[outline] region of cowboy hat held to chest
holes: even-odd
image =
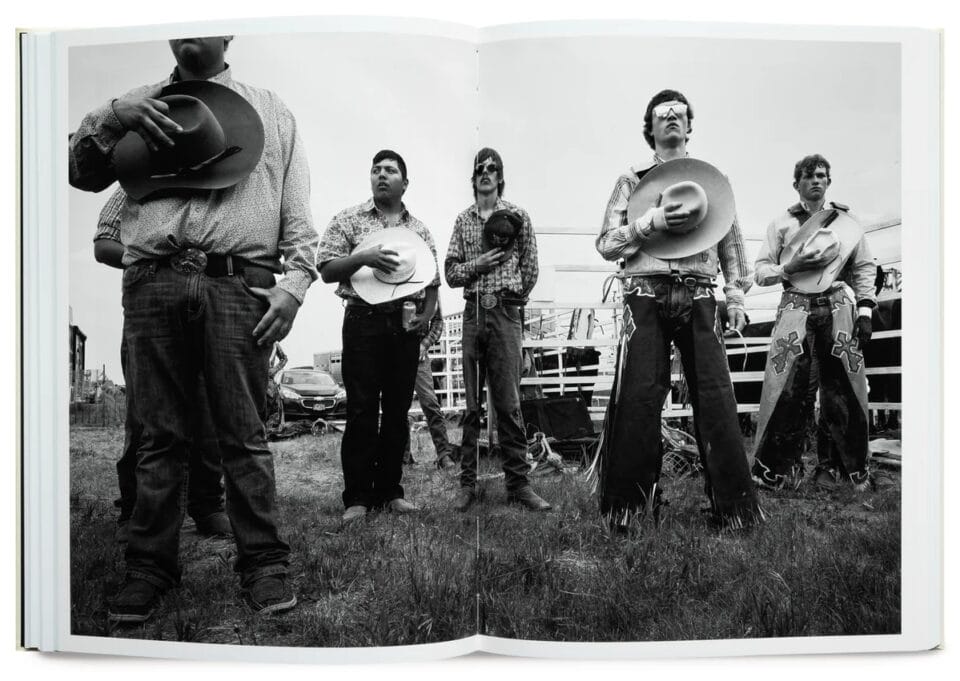
[[[629,200],[627,214],[628,222],[634,222],[652,209],[652,219],[655,228],[641,246],[642,251],[651,256],[663,259],[675,259],[691,256],[715,245],[724,237],[733,223],[736,213],[733,191],[728,179],[714,166],[698,159],[682,158],[664,162],[652,168],[641,177]],[[671,203],[679,203],[689,215],[682,225],[665,230],[666,220],[664,208]]]
[[[399,264],[393,271],[386,272],[367,266],[360,267],[350,278],[351,286],[364,301],[371,305],[375,305],[407,297],[424,289],[433,281],[437,273],[436,264],[431,249],[424,239],[412,230],[402,227],[393,227],[380,230],[366,237],[353,251],[357,251],[379,246],[382,249],[394,251]]]
[[[183,131],[170,134],[175,145],[152,151],[137,132],[131,130],[116,145],[112,158],[119,183],[133,200],[142,201],[159,191],[170,189],[191,189],[202,190],[223,189],[237,184],[251,173],[261,158],[264,145],[264,130],[262,120],[252,105],[242,95],[227,87],[210,81],[189,80],[175,82],[163,88],[158,98],[170,107],[167,116],[181,127]]]
[[[842,209],[831,208],[819,211],[806,220],[797,230],[786,233],[785,242],[778,261],[782,264],[788,263],[799,253],[819,252],[822,264],[819,268],[789,273],[784,272],[784,276],[794,288],[805,293],[820,293],[831,288],[853,250],[858,244],[863,235],[863,230],[859,222]]]

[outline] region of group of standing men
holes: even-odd
[[[416,512],[401,484],[408,409],[436,326],[440,277],[433,236],[401,201],[409,181],[405,160],[395,151],[382,150],[372,158],[370,200],[337,213],[320,239],[310,215],[308,167],[295,119],[275,94],[236,81],[224,57],[232,36],[169,41],[177,64],[169,78],[111,101],[88,114],[70,140],[70,182],[82,190],[101,191],[119,179],[123,188],[108,204],[98,237],[123,272],[125,378],[138,425],[122,480],[131,485],[125,582],[108,609],[114,622],[143,622],[151,616],[163,592],[180,581],[181,490],[189,467],[191,484],[204,476],[196,401],[206,404],[227,495],[196,514],[198,529],[235,536],[242,597],[252,610],[265,615],[293,608],[297,600],[286,578],[290,551],[277,529],[275,474],[263,427],[271,351],[289,331],[308,288],[318,275],[344,300],[342,375],[347,394],[347,421],[342,443],[344,523],[356,521],[373,509]],[[631,194],[651,168],[685,156],[694,113],[681,93],[664,90],[647,106],[643,134],[655,152],[653,162],[619,178],[596,246],[605,259],[624,261],[624,336],[601,449],[601,510],[616,528],[626,527],[632,516],[659,509],[660,411],[669,383],[669,342],[674,341],[684,362],[712,512],[721,523],[743,525],[762,517],[739,430],[713,295],[715,275],[722,268],[732,329],[744,327],[743,294],[752,283],[736,218],[716,244],[681,260],[662,260],[644,251],[653,234],[689,231],[690,212],[682,202],[658,205],[631,221],[626,213]],[[524,304],[538,278],[537,244],[530,217],[522,208],[504,200],[504,163],[495,149],[478,151],[470,180],[475,202],[457,216],[444,264],[447,283],[464,289],[463,345],[466,406],[461,449],[460,488],[454,507],[465,511],[478,499],[477,460],[482,385],[488,385],[495,413],[508,499],[536,512],[552,508],[530,487],[519,392]],[[821,362],[831,354],[831,327],[845,334],[844,373],[824,371],[832,399],[849,423],[861,425],[846,395],[860,392],[850,365],[870,327],[848,315],[853,305],[841,284],[815,299],[790,289],[789,272],[823,265],[806,253],[784,264],[778,260],[789,219],[771,227],[762,284],[785,281],[784,305],[805,306],[808,316],[793,325],[801,333],[787,359],[803,369],[804,349],[815,343]],[[829,474],[862,483],[861,432],[834,418],[831,432],[846,434],[834,444]],[[774,482],[799,456],[757,459],[762,479]],[[825,162],[804,166],[797,187],[830,182],[816,179]],[[801,193],[803,213],[789,212],[794,223],[824,207]],[[776,407],[766,429],[773,434],[792,410]],[[851,261],[859,283],[862,263],[870,259],[864,242]],[[873,304],[855,285],[861,314]],[[445,452],[437,452],[442,467],[453,467]]]

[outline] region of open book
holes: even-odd
[[[937,34],[918,30],[580,23],[515,25],[484,29],[422,21],[332,18],[258,21],[21,35],[23,136],[23,442],[22,645],[43,650],[172,657],[295,660],[429,659],[480,650],[517,655],[602,657],[923,650],[941,642],[940,344],[939,197],[939,46]],[[234,539],[207,536],[185,501],[179,549],[182,577],[145,624],[119,625],[109,617],[110,601],[124,580],[116,463],[124,450],[127,385],[121,365],[121,273],[93,259],[101,211],[117,185],[93,193],[68,186],[67,140],[86,114],[137,87],[164,81],[175,65],[167,39],[210,34],[234,35],[225,56],[235,80],[274,92],[293,115],[310,177],[309,211],[321,237],[337,212],[370,199],[370,160],[379,149],[394,149],[407,162],[404,206],[431,231],[441,272],[456,217],[475,202],[471,178],[478,149],[497,148],[506,199],[529,213],[538,242],[539,276],[523,311],[524,396],[542,401],[522,411],[528,424],[566,398],[574,411],[553,412],[556,432],[571,412],[584,419],[584,433],[551,434],[545,421],[529,429],[529,480],[554,509],[540,514],[509,503],[496,452],[479,460],[481,498],[464,513],[454,508],[458,476],[435,466],[430,432],[414,424],[402,485],[419,514],[371,513],[357,523],[343,524],[342,413],[334,411],[340,390],[308,403],[277,375],[284,412],[270,423],[279,531],[291,548],[288,581],[299,603],[283,616],[255,618],[239,599]],[[602,514],[592,464],[624,338],[631,333],[616,261],[599,256],[594,243],[618,177],[655,164],[644,134],[644,115],[652,95],[669,87],[689,98],[689,155],[719,167],[733,188],[744,262],[755,263],[772,221],[797,201],[793,164],[808,154],[821,153],[833,163],[829,198],[852,207],[883,273],[878,299],[898,320],[874,332],[887,353],[868,368],[873,486],[867,493],[804,484],[759,494],[766,521],[743,533],[707,523],[693,411],[677,358],[662,417],[664,460],[658,483],[670,505],[619,534]],[[765,358],[782,293],[779,285],[748,290],[744,310],[766,333],[725,339],[745,452],[752,461]],[[342,302],[319,280],[310,287],[283,346],[287,367],[340,381]],[[462,366],[463,288],[438,291],[447,329],[430,350],[434,383],[450,441],[459,443],[464,396]]]

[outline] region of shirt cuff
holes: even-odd
[[[655,209],[651,208],[639,218],[629,225],[629,233],[633,241],[642,242],[647,240],[653,230],[653,213]]]
[[[869,306],[862,305],[858,307],[858,315],[867,317],[872,318],[872,314],[873,308]]]
[[[99,122],[97,135],[105,146],[112,149],[128,132],[117,117],[114,110],[114,105],[117,100],[113,99],[97,112],[97,119]]]
[[[309,274],[301,270],[292,269],[286,272],[285,276],[278,282],[277,286],[293,296],[302,305],[307,290],[312,282],[312,279]]]

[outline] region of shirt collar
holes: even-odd
[[[367,213],[371,213],[384,215],[380,209],[376,205],[372,197],[363,204],[363,211]],[[406,219],[409,215],[404,203],[401,201],[401,210],[398,216],[398,223]]]
[[[217,74],[207,79],[210,82],[214,82],[228,87],[232,85],[233,81],[231,68],[229,64],[225,64],[225,69]],[[168,79],[168,84],[180,81],[179,67],[175,66]]]
[[[666,162],[658,153],[653,153],[653,162],[656,166],[662,164]],[[685,152],[684,157],[689,157],[689,152]]]
[[[808,213],[812,214],[818,211],[811,210],[811,206],[801,199],[798,204],[802,209]],[[828,207],[829,203],[825,201],[824,202],[819,210],[822,210]]]

